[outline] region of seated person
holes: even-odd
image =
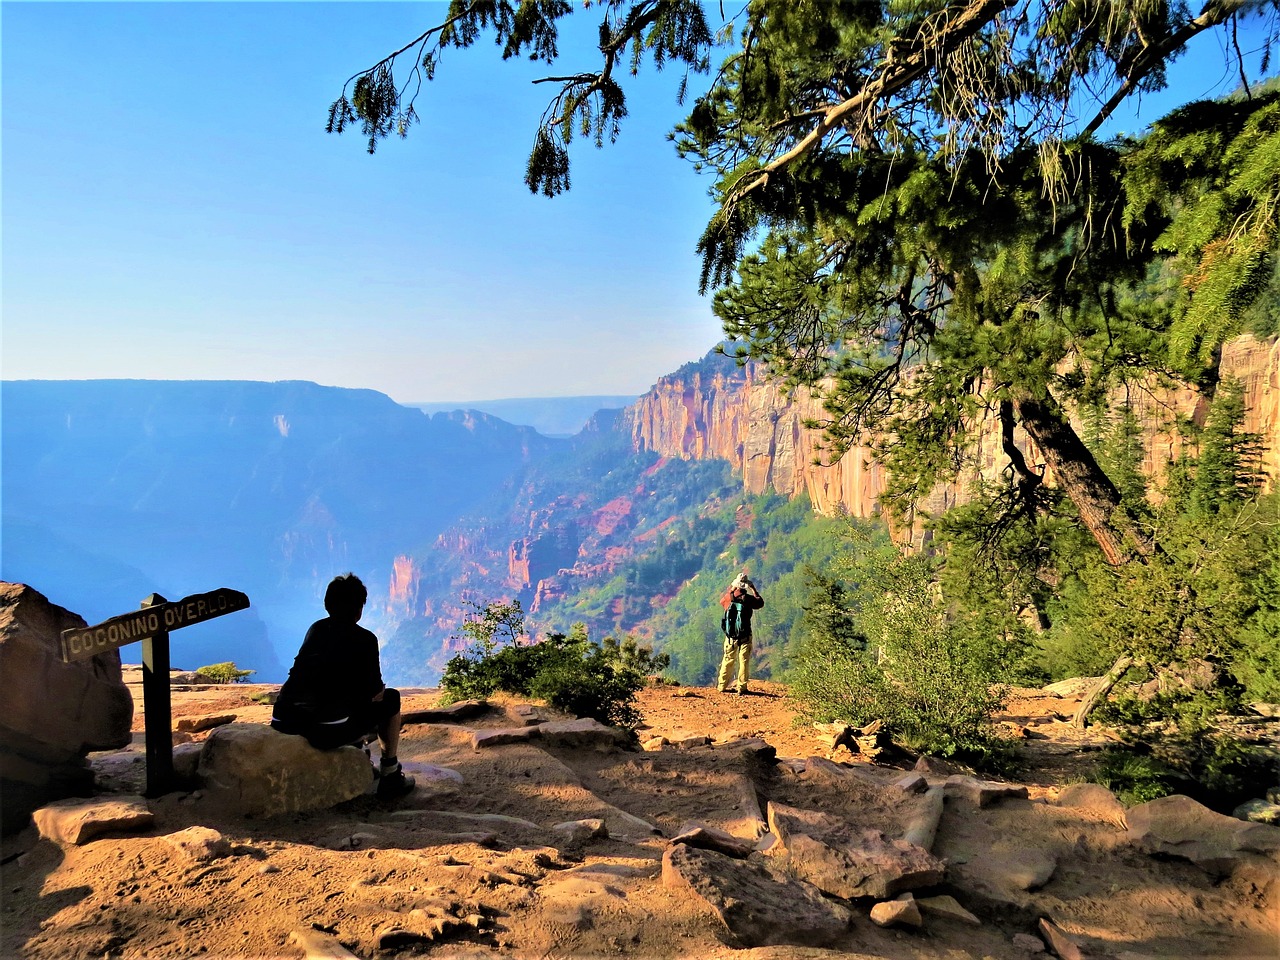
[[[335,577],[326,590],[324,605],[329,616],[314,623],[309,629],[275,703],[271,726],[280,732],[304,736],[315,748],[326,750],[357,743],[376,730],[381,749],[377,793],[381,799],[395,799],[413,790],[414,779],[405,775],[396,757],[401,727],[401,698],[398,690],[386,687],[381,676],[378,642],[374,633],[358,625],[368,595],[365,586],[353,573]]]

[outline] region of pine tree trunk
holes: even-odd
[[[1108,563],[1118,566],[1128,561],[1130,555],[1125,546],[1127,540],[1142,557],[1150,552],[1147,543],[1119,509],[1120,494],[1073,428],[1056,402],[1050,397],[1039,399],[1024,397],[1013,401],[1018,420],[1044,456],[1047,467],[1053,471],[1055,481],[1074,504],[1082,521],[1101,549]]]
[[[1105,699],[1124,673],[1134,662],[1132,657],[1127,654],[1122,654],[1102,678],[1100,682],[1081,703],[1073,718],[1073,726],[1083,728],[1087,723],[1088,717],[1098,703]]]

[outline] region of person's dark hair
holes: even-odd
[[[331,616],[354,619],[358,619],[367,598],[367,591],[361,580],[352,572],[335,577],[329,584],[324,599],[324,607]]]

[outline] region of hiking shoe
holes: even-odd
[[[414,788],[416,782],[413,777],[405,775],[402,769],[397,768],[394,772],[382,775],[378,781],[376,793],[378,798],[382,800],[398,799],[410,793]]]

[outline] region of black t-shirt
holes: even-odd
[[[278,697],[274,713],[280,720],[312,720],[322,722],[336,720],[349,716],[354,708],[367,705],[384,687],[376,635],[353,621],[328,617],[314,623],[309,629]]]

